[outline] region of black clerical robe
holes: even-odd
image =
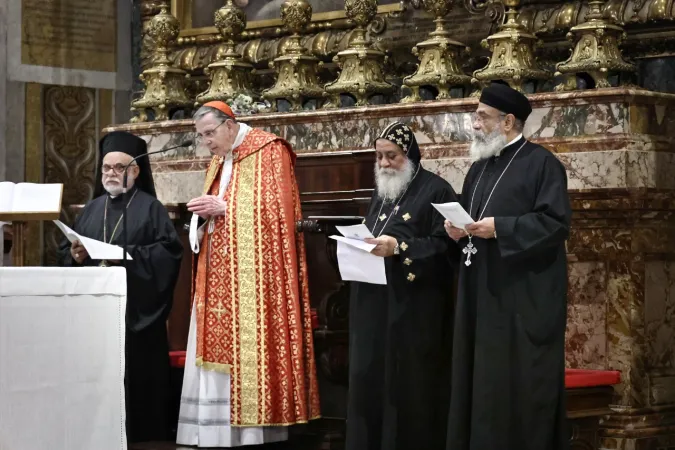
[[[131,199],[127,212],[128,252],[133,260],[128,262],[127,280],[126,339],[126,394],[127,434],[130,442],[170,439],[168,410],[169,380],[169,363],[166,321],[171,309],[174,289],[178,275],[183,251],[182,245],[165,208],[156,198],[139,189],[132,189],[128,195]],[[74,231],[84,236],[103,241],[105,204],[108,198],[107,230],[106,243],[120,220],[124,203],[121,195],[113,199],[106,194],[87,203],[73,226]],[[63,240],[60,249],[60,264],[64,266],[79,266],[70,255],[70,242]],[[111,244],[123,245],[122,224],[120,221]],[[86,258],[82,266],[97,266],[100,262]]]
[[[456,246],[444,230],[444,219],[430,204],[458,201],[452,186],[436,175],[421,168],[399,203],[383,203],[374,193],[364,222],[375,236],[388,235],[397,238],[401,254],[385,258],[387,286],[355,282],[351,283],[350,327],[349,393],[346,448],[350,450],[433,450],[444,449],[449,401],[449,371],[452,333],[453,285],[454,279],[449,249]]]
[[[494,217],[497,239],[472,238],[477,252],[471,256],[471,266],[465,266],[466,254],[461,257],[453,347],[451,404],[448,428],[447,450],[560,450],[568,447],[564,385],[564,345],[566,321],[567,269],[565,242],[568,236],[571,216],[565,168],[547,149],[521,139],[503,150],[502,155],[474,163],[467,174],[461,196],[461,203],[474,219]],[[459,241],[460,248],[464,248],[469,239],[464,238]]]

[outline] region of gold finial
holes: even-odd
[[[446,17],[452,8],[453,0],[424,0],[424,8],[435,17],[436,29],[430,35],[430,39],[417,44],[413,49],[413,53],[419,57],[420,63],[415,74],[404,78],[403,84],[412,89],[412,94],[402,99],[402,103],[420,101],[419,90],[420,86],[430,85],[438,89],[437,99],[445,99],[450,97],[449,90],[455,86],[464,87],[465,92],[470,85],[472,78],[462,72],[458,63],[458,58],[463,54],[468,54],[469,50],[465,45],[450,38],[450,33],[445,29]]]
[[[474,83],[479,85],[486,84],[490,81],[501,80],[506,82],[513,88],[522,92],[524,83],[529,80],[545,80],[551,77],[550,73],[541,69],[534,56],[534,47],[541,44],[538,38],[532,34],[521,24],[516,19],[518,14],[517,10],[520,0],[502,0],[507,9],[506,14],[507,18],[506,23],[500,26],[498,32],[490,36],[480,44],[485,48],[490,48],[492,55],[487,66],[474,72]]]
[[[637,67],[624,61],[619,46],[625,36],[624,30],[613,19],[604,16],[602,8],[604,4],[604,0],[591,0],[589,4],[589,9],[586,22],[571,28],[567,35],[568,40],[572,42],[576,41],[573,51],[567,60],[556,65],[556,75],[566,75],[566,80],[554,88],[559,91],[576,89],[576,84],[574,75],[578,73],[587,73],[594,79],[596,88],[611,87],[607,76],[612,72],[634,72]]]
[[[146,88],[142,98],[132,102],[131,113],[138,112],[138,116],[134,118],[131,122],[147,121],[147,109],[153,110],[156,120],[169,120],[170,109],[186,107],[191,104],[185,92],[185,80],[188,75],[183,70],[173,67],[168,57],[169,48],[175,41],[179,33],[180,27],[179,21],[168,12],[168,1],[163,1],[160,6],[160,12],[151,19],[148,28],[148,34],[156,44],[154,62],[150,68],[143,71],[139,78],[145,83]]]
[[[300,111],[305,100],[314,98],[319,99],[325,96],[324,90],[319,84],[317,75],[318,59],[310,55],[302,45],[300,34],[311,20],[312,8],[310,4],[304,0],[288,0],[281,5],[281,18],[285,26],[293,33],[289,38],[280,56],[270,63],[271,67],[276,68],[277,78],[275,85],[271,88],[263,92],[262,96],[276,106],[276,100],[285,99],[291,103],[291,111]]]
[[[340,51],[333,59],[341,69],[338,79],[326,85],[325,89],[331,96],[331,100],[325,107],[340,107],[339,94],[349,94],[357,98],[356,106],[363,106],[368,104],[368,99],[374,94],[391,94],[394,90],[394,86],[385,80],[382,67],[386,59],[384,53],[373,48],[366,36],[366,27],[375,17],[377,13],[377,0],[345,0],[345,11],[348,18],[357,25],[353,32],[349,46],[346,50]]]
[[[224,46],[219,51],[220,59],[207,67],[204,72],[210,76],[210,85],[208,90],[197,96],[195,106],[211,101],[217,100],[231,102],[240,94],[253,97],[253,92],[250,83],[250,76],[253,70],[253,66],[243,60],[242,56],[235,51],[235,39],[245,30],[247,21],[245,12],[233,4],[233,0],[227,0],[226,4],[214,13],[214,23],[224,40]]]

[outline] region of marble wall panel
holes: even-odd
[[[570,368],[594,369],[605,370],[607,363],[607,336],[606,332],[607,296],[607,274],[605,264],[601,262],[575,262],[568,265],[569,274],[568,297],[568,313],[566,339],[566,365]]]
[[[650,261],[645,263],[645,305],[644,318],[646,327],[645,335],[648,348],[647,361],[649,369],[675,369],[675,325],[673,321],[675,317],[675,262],[669,261]]]
[[[622,380],[620,385],[614,386],[618,396],[616,404],[634,407],[644,407],[648,405],[648,374],[645,366],[646,362],[644,315],[644,264],[637,256],[631,261],[613,261],[608,263],[607,290],[608,307],[607,312],[607,328],[608,344],[607,348],[608,362],[608,369],[621,371]]]

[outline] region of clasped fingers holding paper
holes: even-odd
[[[83,261],[89,256],[87,251],[79,239],[71,243],[71,256],[78,264],[82,264]]]
[[[466,227],[467,232],[473,236],[485,239],[490,239],[496,237],[495,230],[494,217],[489,217],[468,225]]]
[[[466,236],[467,236],[467,234],[463,229],[455,227],[450,221],[446,220],[444,223],[444,226],[447,233],[454,241],[457,241]]]
[[[394,250],[398,244],[395,238],[385,235],[383,235],[377,238],[365,238],[364,242],[375,245],[377,246],[370,252],[376,256],[385,257],[394,256]]]

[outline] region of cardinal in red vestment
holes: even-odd
[[[277,136],[238,122],[229,106],[222,102],[210,102],[198,109],[194,116],[198,144],[207,147],[214,156],[208,168],[202,195],[187,204],[193,215],[190,227],[190,244],[195,255],[193,259],[193,300],[177,439],[178,444],[204,447],[233,447],[287,440],[289,425],[305,423],[319,417],[319,401],[313,345],[304,240],[294,224],[301,218],[299,194],[294,174],[295,155],[288,143]]]

